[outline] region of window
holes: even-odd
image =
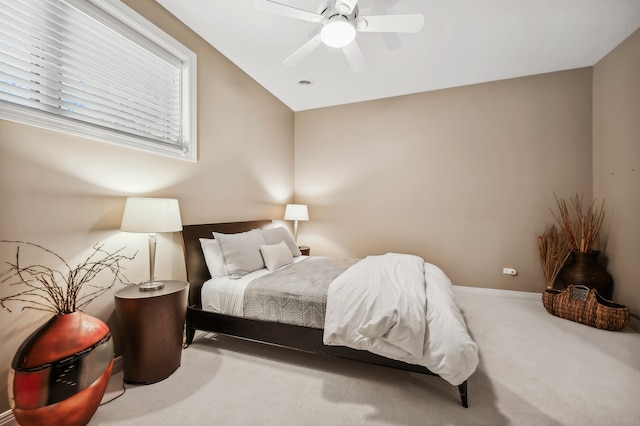
[[[0,4],[0,118],[12,120],[189,160],[196,161],[196,55],[117,0],[3,0]]]

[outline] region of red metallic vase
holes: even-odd
[[[16,420],[22,425],[86,425],[97,410],[108,384],[113,367],[114,351],[113,340],[108,326],[100,320],[78,311],[70,314],[55,316],[29,336],[18,349],[13,359],[9,376],[9,401]]]

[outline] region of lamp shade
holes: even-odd
[[[178,201],[177,199],[155,198],[130,197],[127,198],[120,230],[128,232],[150,233],[167,232],[177,232],[182,230],[182,224]]]
[[[356,29],[344,16],[339,16],[332,20],[322,27],[320,34],[321,39],[324,44],[330,47],[337,48],[342,48],[352,43],[356,36]]]
[[[307,221],[309,220],[307,205],[299,204],[287,204],[285,211],[284,220],[288,220]]]

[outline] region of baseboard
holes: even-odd
[[[630,317],[629,327],[637,332],[640,332],[640,319],[637,318],[633,316]]]
[[[113,367],[112,374],[115,373],[122,371],[123,367],[122,360],[122,356],[119,356],[114,358],[114,363]]]
[[[13,414],[12,410],[8,410],[0,414],[0,426],[19,426]],[[122,371],[123,368],[122,363],[122,356],[119,356],[114,359],[114,366],[113,364],[112,374]]]
[[[454,285],[455,291],[460,293],[477,295],[519,299],[526,300],[534,300],[541,301],[542,297],[541,292],[528,292],[511,290],[473,287]]]
[[[12,411],[8,410],[0,414],[0,426],[11,426],[18,425],[17,421],[16,421]]]

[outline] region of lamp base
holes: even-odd
[[[162,289],[164,286],[164,282],[155,281],[153,282],[148,282],[142,283],[138,286],[140,291],[150,291]]]

